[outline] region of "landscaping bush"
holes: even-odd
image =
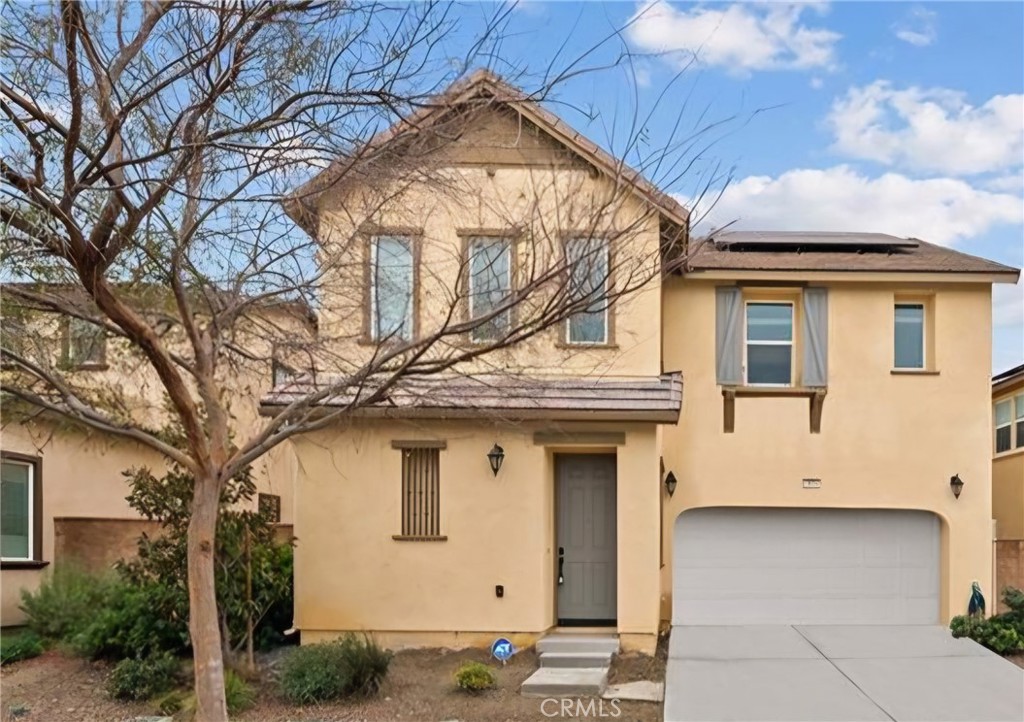
[[[110,697],[114,699],[135,701],[148,699],[171,690],[176,684],[180,668],[179,660],[168,654],[160,654],[142,658],[124,659],[115,666],[107,682],[107,691]]]
[[[177,609],[178,589],[155,583],[136,586],[121,581],[114,589],[104,606],[94,611],[93,617],[69,641],[75,652],[91,658],[122,659],[141,659],[164,653],[175,655],[187,652],[190,642],[186,616],[181,616]]]
[[[225,694],[228,711],[233,714],[252,707],[255,702],[255,691],[246,681],[233,670],[228,669],[225,674]]]
[[[987,618],[962,615],[952,618],[950,625],[951,634],[956,638],[967,637],[1000,655],[1024,650],[1024,593],[1014,588],[1008,588],[1004,590],[1003,599],[1010,611]]]
[[[340,640],[310,645],[297,648],[283,662],[280,683],[281,690],[285,697],[297,704],[307,704],[325,701],[355,694],[371,695],[378,691],[386,675],[392,654],[382,649],[369,639],[360,639],[351,634]]]
[[[117,578],[112,575],[99,576],[87,573],[72,567],[62,567],[47,577],[33,594],[23,590],[21,607],[27,616],[27,625],[42,638],[55,641],[67,641],[83,630],[99,609],[106,606],[118,583]]]
[[[44,651],[43,641],[32,629],[4,632],[0,637],[0,664],[6,664],[38,656]]]
[[[458,687],[469,692],[479,692],[494,687],[496,683],[496,677],[492,668],[485,664],[478,662],[466,662],[455,672],[455,680]]]

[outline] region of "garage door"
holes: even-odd
[[[918,511],[742,508],[709,508],[686,511],[675,520],[673,543],[673,620],[675,624],[935,624],[939,622],[939,521],[933,514]]]

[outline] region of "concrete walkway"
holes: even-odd
[[[1021,722],[1024,718],[1024,670],[972,642],[953,639],[946,628],[935,626],[801,626],[769,625],[761,626],[676,626],[672,631],[666,679],[664,722],[768,721],[789,722],[845,722],[874,720],[904,722]]]

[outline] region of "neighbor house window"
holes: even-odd
[[[590,298],[589,303],[583,311],[570,317],[566,331],[568,344],[605,344],[609,342],[609,284],[610,262],[608,242],[604,239],[581,238],[569,240],[566,245],[566,259],[569,266],[569,277],[568,300],[574,302]]]
[[[1024,447],[1024,394],[1020,394],[1015,397],[1015,420],[1016,448]]]
[[[407,237],[379,236],[372,239],[370,263],[370,340],[411,340],[413,335],[414,293],[414,256],[412,239]]]
[[[1013,423],[1013,399],[1007,399],[994,404],[994,411],[995,439],[995,449],[996,453],[1007,451],[1012,448]],[[1018,440],[1021,435],[1018,431]]]
[[[925,308],[923,304],[917,303],[896,303],[894,311],[894,353],[895,369],[925,369]]]
[[[502,338],[508,331],[511,325],[511,312],[507,309],[492,316],[497,309],[507,302],[511,289],[511,243],[509,239],[501,238],[478,237],[471,240],[469,246],[469,315],[471,320],[488,319],[471,330],[470,335],[472,341],[492,341]]]
[[[417,539],[441,539],[440,528],[440,452],[444,447],[444,443],[429,443],[417,445],[412,443],[392,442],[401,452],[401,474],[402,537]]]
[[[74,368],[79,367],[101,366],[105,364],[106,356],[106,336],[103,328],[87,321],[77,318],[69,318],[66,331],[66,359],[67,365]]]
[[[792,384],[793,372],[793,304],[789,302],[746,302],[746,353],[746,384],[780,386]]]
[[[36,506],[42,502],[39,496],[39,462],[14,456],[3,455],[0,476],[0,558],[4,561],[32,561],[38,550],[36,538],[41,530],[37,529]]]
[[[275,388],[289,383],[296,378],[297,372],[291,367],[276,359],[272,359],[271,369],[272,373],[272,386]]]
[[[258,493],[257,497],[258,511],[266,520],[272,523],[279,523],[281,520],[281,499],[279,495]]]

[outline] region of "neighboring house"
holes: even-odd
[[[77,429],[65,421],[22,409],[11,398],[5,398],[0,436],[2,467],[0,510],[2,553],[0,561],[0,621],[5,626],[19,624],[25,619],[19,608],[22,591],[35,589],[52,566],[67,563],[93,570],[108,568],[112,562],[135,551],[140,532],[152,532],[157,525],[141,518],[125,501],[129,490],[124,471],[145,466],[157,471],[167,468],[164,457],[147,447],[99,431]],[[62,364],[72,382],[86,389],[98,389],[122,400],[125,408],[154,428],[167,423],[160,384],[150,366],[120,340],[108,337],[91,324],[39,312],[4,317],[4,343],[32,344],[31,354]],[[280,447],[252,467],[259,494],[256,502],[275,509],[281,524],[291,524],[294,459],[288,447]],[[232,409],[244,430],[257,420],[257,398],[275,384],[275,367],[271,361],[259,361],[231,376],[236,400]],[[270,312],[304,332],[315,332],[309,314],[284,307]],[[18,304],[10,286],[4,286],[6,312]]]
[[[326,258],[348,255],[333,286],[344,292],[323,300],[321,326],[343,354],[367,355],[382,327],[410,338],[437,323],[437,299],[458,283],[458,258],[508,269],[503,290],[515,289],[517,264],[543,238],[565,237],[569,254],[575,227],[600,228],[605,255],[655,249],[666,235],[682,234],[689,260],[684,272],[655,280],[634,297],[579,317],[458,373],[407,380],[382,404],[334,426],[296,438],[296,626],[310,643],[353,629],[374,632],[387,646],[487,644],[500,634],[525,644],[557,626],[607,626],[616,630],[624,647],[652,650],[663,623],[943,623],[965,610],[973,581],[992,591],[990,420],[991,285],[1017,280],[1017,270],[922,241],[871,233],[723,233],[701,241],[686,238],[688,212],[493,76],[479,75],[449,105],[474,93],[498,99],[488,113],[474,116],[438,163],[461,185],[458,197],[413,182],[362,217],[352,218],[362,189],[314,181],[291,216],[323,245]],[[587,204],[623,186],[630,196],[595,224],[586,219]],[[538,223],[525,230],[494,209],[518,203],[541,209]],[[287,402],[314,382],[302,380],[278,387],[262,401],[267,408]],[[573,185],[573,206],[565,210],[548,189]],[[626,245],[616,231],[625,225],[633,230]]]
[[[993,442],[992,477],[993,481],[992,514],[995,523],[996,553],[996,594],[999,595],[1005,586],[1024,588],[1024,364],[995,375],[992,379]]]

